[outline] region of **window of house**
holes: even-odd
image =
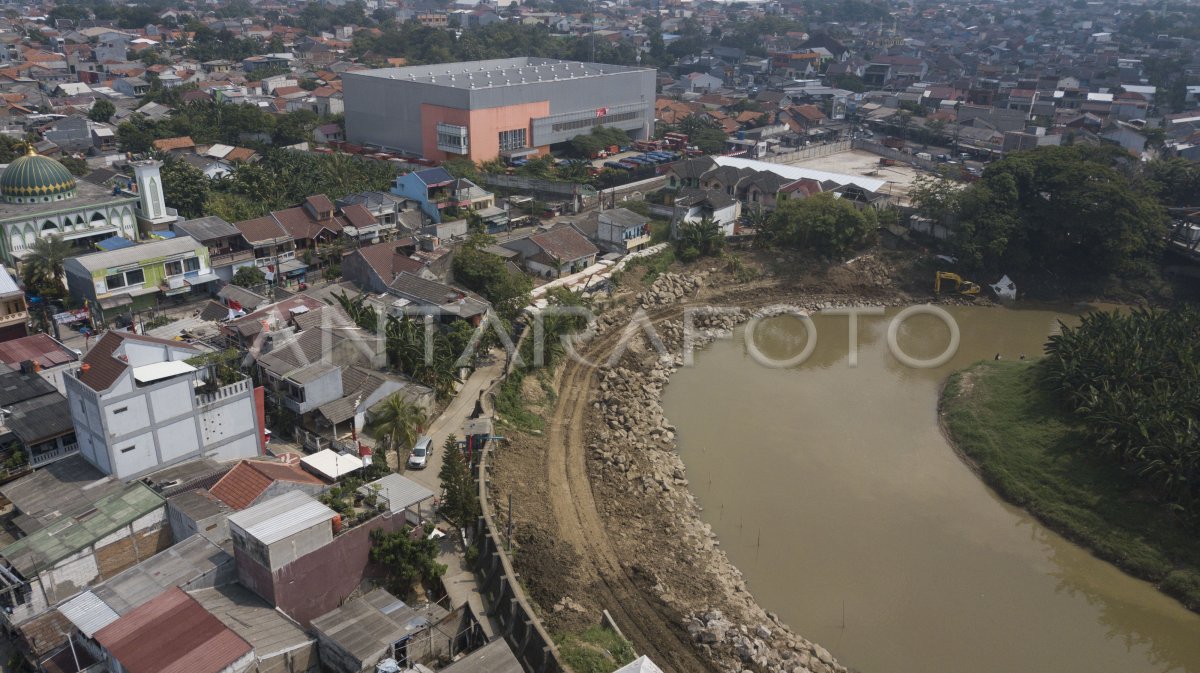
[[[196,257],[192,257],[184,260],[184,270],[187,272],[194,272],[199,271],[200,267],[200,259]]]
[[[109,290],[120,288],[126,285],[124,273],[118,273],[116,274],[108,275],[106,278],[106,285]]]
[[[527,132],[525,128],[499,132],[499,149],[502,151],[520,149],[526,147]]]
[[[178,260],[166,262],[165,266],[166,274],[169,276],[179,275],[183,273],[182,263]]]
[[[139,285],[143,284],[145,279],[143,269],[133,269],[125,273],[126,285]]]

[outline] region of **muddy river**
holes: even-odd
[[[902,364],[888,349],[889,316],[859,318],[857,366],[851,367],[847,317],[817,315],[813,320],[818,339],[809,359],[796,367],[768,368],[759,359],[785,360],[805,350],[806,328],[797,318],[779,317],[760,322],[752,335],[759,354],[746,347],[745,329],[696,353],[695,364],[676,372],[663,401],[668,417],[678,427],[680,449],[692,488],[732,561],[743,571],[756,598],[804,636],[827,647],[843,664],[866,673],[1126,673],[1185,671],[1200,673],[1200,616],[1058,536],[994,495],[959,459],[941,435],[936,422],[937,391],[947,374],[979,359],[1035,355],[1061,315],[1051,311],[990,308],[950,308],[961,335],[957,353],[940,367],[918,368]],[[951,331],[936,317],[917,315],[899,324],[894,340],[909,357],[928,361],[946,349]]]

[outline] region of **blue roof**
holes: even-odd
[[[154,238],[161,239],[171,239],[176,237],[176,232],[172,231],[157,231],[150,235]]]
[[[105,251],[111,251],[136,246],[134,242],[126,238],[119,236],[114,236],[103,240],[95,244],[98,249]]]
[[[427,185],[444,183],[453,181],[455,179],[444,168],[438,167],[417,171],[414,173],[421,181]]]

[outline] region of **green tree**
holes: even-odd
[[[440,511],[452,524],[461,529],[473,525],[480,515],[480,506],[475,481],[470,473],[470,469],[456,436],[450,434],[443,446],[442,466],[438,476],[444,493]]]
[[[251,288],[259,286],[265,282],[265,274],[255,265],[247,265],[237,269],[232,278],[231,283],[240,287]]]
[[[424,409],[406,399],[401,394],[397,393],[385,399],[377,409],[366,428],[367,433],[376,439],[381,451],[394,450],[397,456],[397,468],[403,465],[408,451],[413,447],[423,431],[427,422],[427,417]]]
[[[170,159],[163,166],[161,170],[162,184],[165,202],[170,206],[177,209],[180,214],[186,218],[196,218],[205,215],[204,209],[210,188],[210,182],[200,170],[182,160]]]
[[[118,146],[122,151],[138,154],[144,154],[151,151],[153,141],[158,139],[153,122],[149,122],[137,116],[135,116],[118,124],[117,131]]]
[[[475,163],[469,159],[464,157],[454,157],[443,162],[442,167],[447,170],[450,174],[456,178],[463,178],[468,179],[478,184],[479,180],[479,170]]]
[[[477,292],[490,301],[501,315],[510,318],[524,305],[532,288],[532,280],[523,274],[511,272],[503,259],[483,249],[496,241],[493,237],[480,233],[475,233],[456,251],[452,264],[455,280],[467,288]]]
[[[262,216],[268,209],[265,204],[260,201],[256,201],[246,196],[234,193],[218,191],[214,189],[209,192],[204,204],[204,213],[222,218],[228,222],[239,222]]]
[[[27,288],[43,296],[62,296],[64,292],[63,280],[64,274],[64,260],[76,252],[71,245],[60,236],[52,235],[35,239],[25,259],[24,270],[24,278]]]
[[[676,243],[677,256],[684,262],[690,262],[702,256],[718,256],[724,248],[724,234],[720,226],[709,217],[705,217],[699,221],[695,222],[681,221],[678,226],[678,237]]]
[[[398,597],[407,597],[417,582],[437,580],[445,573],[447,567],[436,562],[439,549],[437,541],[429,538],[434,526],[427,524],[423,530],[407,528],[392,533],[377,529],[371,531],[371,542],[370,559],[387,571],[387,589]]]
[[[105,123],[109,121],[116,111],[114,104],[106,99],[97,99],[88,113],[88,117],[93,121],[98,122]]]
[[[312,141],[312,133],[318,122],[318,116],[310,110],[296,110],[285,115],[277,121],[272,139],[275,144],[285,146]]]
[[[768,241],[778,246],[811,251],[828,258],[840,258],[855,250],[874,242],[877,230],[877,220],[874,210],[868,208],[860,210],[847,200],[836,198],[828,191],[807,198],[790,200],[780,204],[767,220]]]
[[[1186,206],[1200,204],[1200,165],[1182,158],[1158,159],[1144,163],[1142,167],[1143,177],[1150,183],[1150,187],[1162,203],[1169,206]]]
[[[71,156],[64,156],[57,159],[63,165],[75,176],[83,176],[91,171],[85,160]]]
[[[1134,164],[1119,148],[1075,146],[1041,148],[1012,155],[990,165],[981,180],[962,190],[955,215],[960,222],[952,241],[953,253],[971,268],[1008,273],[1037,272],[1089,277],[1100,275],[1128,278],[1151,274],[1166,241],[1168,219],[1162,207],[1136,177]]]

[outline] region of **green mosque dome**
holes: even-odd
[[[56,160],[38,155],[31,147],[27,154],[14,160],[0,175],[0,192],[6,202],[13,203],[36,203],[63,200],[75,196],[76,180],[64,166]]]

